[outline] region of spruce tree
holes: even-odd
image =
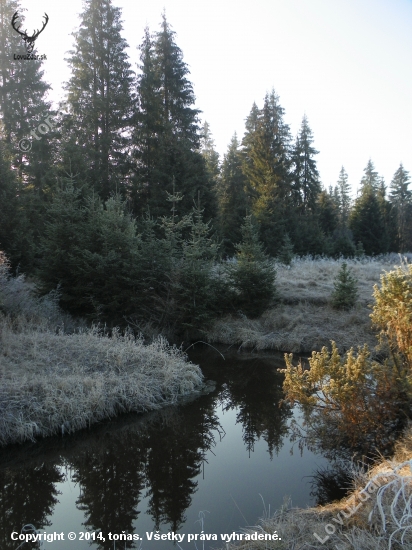
[[[337,206],[333,196],[326,190],[322,190],[319,194],[317,200],[317,214],[321,229],[326,235],[331,236],[337,227],[338,223],[338,206]]]
[[[245,217],[242,227],[242,241],[236,247],[236,263],[228,267],[228,280],[234,291],[233,305],[238,310],[252,318],[261,315],[266,308],[273,302],[277,295],[275,285],[276,272],[271,262],[264,251],[263,246],[259,239],[258,231],[251,215]]]
[[[4,140],[0,140],[0,251],[5,252],[14,269],[21,260],[20,253],[20,241],[23,237],[21,222],[22,221],[18,211],[18,190],[17,179],[15,174],[11,168],[11,155]]]
[[[235,251],[235,244],[241,241],[241,228],[244,218],[247,213],[248,195],[245,176],[242,169],[242,155],[236,133],[235,133],[230,143],[226,154],[222,163],[221,174],[217,188],[218,204],[218,225],[224,253],[231,256]]]
[[[81,277],[82,299],[89,300],[90,314],[91,318],[114,325],[125,324],[125,319],[139,310],[140,305],[143,295],[141,285],[141,255],[140,238],[137,234],[135,221],[127,211],[127,204],[118,193],[104,202],[92,196],[86,201],[85,207],[87,240],[83,250],[76,249],[72,251],[73,258],[77,258],[76,272]]]
[[[313,146],[313,135],[308,123],[306,115],[303,118],[300,131],[296,139],[295,145],[292,154],[292,178],[293,194],[296,205],[302,213],[311,212],[315,212],[318,196],[321,191],[319,179],[319,174],[314,156],[319,153]]]
[[[379,177],[379,186],[376,194],[378,201],[385,230],[382,235],[382,244],[386,252],[387,251],[392,251],[397,248],[396,221],[395,213],[386,197],[387,188],[383,177]]]
[[[348,219],[351,206],[350,190],[350,186],[348,182],[348,175],[345,170],[343,166],[342,167],[339,174],[339,178],[337,184],[337,193],[339,208],[339,219],[341,227],[347,227]]]
[[[306,116],[303,116],[301,128],[292,151],[291,164],[292,191],[291,196],[292,202],[289,211],[291,234],[297,254],[321,254],[324,250],[324,236],[317,215],[318,198],[321,191],[318,171],[316,166],[315,155],[319,153],[313,146],[313,136]]]
[[[259,224],[263,241],[271,254],[276,254],[280,247],[290,213],[291,180],[290,175],[290,134],[288,125],[283,120],[284,110],[280,105],[278,95],[272,90],[271,94],[266,94],[262,110],[257,111],[255,104],[247,121],[246,132],[243,142],[244,150],[244,171],[253,192],[251,210]]]
[[[374,255],[384,253],[388,251],[388,236],[385,221],[377,195],[374,189],[371,185],[365,185],[362,190],[361,194],[355,201],[349,217],[349,227],[353,233],[353,238],[356,243],[361,242],[366,255]]]
[[[340,270],[334,281],[334,290],[331,297],[332,299],[332,308],[338,309],[349,310],[355,305],[358,295],[357,284],[357,280],[352,274],[345,261],[343,262]]]
[[[211,235],[210,222],[206,223],[203,218],[203,211],[198,203],[193,209],[190,225],[190,233],[183,243],[182,250],[182,265],[180,281],[181,289],[178,306],[176,313],[180,318],[180,327],[198,331],[206,328],[212,318],[213,311],[216,310],[215,295],[217,288],[217,282],[213,272],[214,261],[218,251],[218,246]]]
[[[40,243],[40,248],[42,257],[37,274],[40,282],[39,289],[41,293],[46,294],[59,287],[60,291],[60,302],[62,307],[74,313],[81,314],[90,312],[90,305],[80,272],[81,266],[79,262],[78,253],[88,247],[88,235],[86,215],[80,189],[75,186],[74,178],[71,176],[60,181],[54,192],[53,199],[47,207],[46,216],[45,231]]]
[[[160,76],[156,66],[153,38],[147,26],[144,32],[143,41],[139,47],[140,57],[139,71],[136,82],[137,86],[137,96],[133,118],[133,131],[132,135],[133,147],[133,172],[131,198],[133,209],[135,213],[145,212],[146,207],[160,199],[159,181],[161,176],[159,159],[160,135],[163,131],[162,116],[162,101],[160,93]]]
[[[372,161],[370,159],[364,171],[364,175],[361,181],[360,194],[355,201],[349,217],[348,223],[349,227],[353,234],[353,239],[355,243],[361,242],[366,255],[374,255],[388,252],[390,245],[390,221],[388,217],[389,208],[385,197],[386,190],[383,182],[374,168]]]
[[[195,98],[192,85],[188,78],[189,70],[183,59],[183,53],[176,43],[174,34],[163,13],[161,28],[154,36],[151,45],[146,34],[143,50],[143,55],[138,88],[138,100],[143,91],[149,94],[145,110],[153,109],[153,119],[146,118],[141,126],[135,126],[133,131],[134,141],[138,146],[138,160],[142,163],[137,166],[138,171],[147,170],[145,163],[145,152],[147,145],[142,140],[141,132],[145,130],[145,123],[149,128],[149,132],[153,132],[153,122],[157,127],[156,138],[152,144],[152,169],[153,177],[147,181],[148,188],[139,202],[137,210],[144,213],[148,207],[152,216],[159,217],[168,215],[166,200],[167,193],[172,193],[173,181],[183,197],[182,213],[189,214],[199,194],[205,209],[205,216],[208,220],[215,216],[216,208],[214,192],[200,150],[200,133],[198,115],[200,111],[194,108]],[[153,81],[154,91],[151,96],[147,89],[143,90],[142,84]]]
[[[206,120],[201,128],[200,150],[205,162],[206,166],[207,173],[211,182],[212,187],[216,189],[218,177],[220,172],[219,159],[219,155],[215,149],[215,145],[210,128],[210,126]]]
[[[350,210],[351,201],[349,193],[350,187],[348,183],[348,176],[343,166],[339,174],[339,178],[337,183],[334,187],[330,186],[329,193],[322,192],[319,198],[319,207],[318,214],[321,225],[326,234],[325,247],[325,253],[335,257],[353,257],[356,251],[356,247],[354,242],[352,233],[348,226],[348,218]]]
[[[43,124],[42,129],[49,126],[44,122],[52,113],[46,95],[50,87],[43,79],[42,61],[36,60],[25,61],[15,60],[13,54],[26,55],[27,51],[21,38],[14,30],[10,23],[15,11],[19,16],[18,22],[24,27],[24,15],[19,2],[12,0],[3,0],[0,4],[0,138],[4,144],[3,154],[7,151],[7,161],[12,168],[15,175],[14,182],[15,186],[14,193],[18,200],[19,221],[14,229],[15,236],[20,233],[20,250],[15,249],[10,255],[13,266],[18,263],[21,270],[28,272],[33,271],[36,257],[36,245],[43,230],[45,200],[49,198],[53,182],[53,162],[52,131],[42,134],[38,132],[39,124]],[[37,48],[32,54],[38,54]]]
[[[412,205],[412,190],[408,189],[410,182],[409,172],[404,169],[402,163],[401,164],[395,173],[390,186],[390,201],[394,209],[395,213],[398,249],[401,253],[412,249],[412,241],[408,239],[408,229],[411,229],[411,224],[408,218],[408,213],[410,216]]]
[[[277,259],[282,263],[287,266],[290,266],[293,258],[294,256],[294,248],[291,240],[288,234],[289,233],[285,233],[284,241],[282,247],[281,246]]]
[[[380,179],[377,172],[371,159],[370,158],[364,170],[364,175],[360,183],[360,192],[362,193],[365,188],[371,188],[375,193],[378,191],[380,183]]]
[[[66,87],[70,116],[67,121],[65,131],[66,137],[62,154],[64,168],[68,171],[71,161],[81,168],[80,178],[85,179],[104,201],[117,190],[124,192],[122,185],[126,181],[128,161],[126,150],[127,140],[126,135],[131,123],[132,95],[131,97],[132,73],[126,52],[127,43],[121,36],[122,26],[120,8],[114,7],[111,0],[85,0],[79,31],[73,34],[75,40],[74,49],[70,51],[68,62],[71,68],[72,75]]]
[[[141,286],[141,263],[140,238],[137,234],[135,222],[127,212],[125,203],[119,195],[113,196],[104,203],[96,194],[82,190],[80,183],[75,183],[73,175],[61,181],[47,210],[46,230],[41,242],[42,259],[38,274],[41,293],[47,293],[59,287],[61,306],[74,314],[88,316],[94,320],[117,324],[125,324],[125,318],[137,312],[144,297]]]

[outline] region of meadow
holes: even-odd
[[[334,282],[343,261],[326,258],[314,259],[310,257],[293,258],[290,267],[276,262],[276,287],[281,302],[266,310],[258,319],[249,319],[243,315],[227,316],[216,321],[207,332],[207,341],[256,351],[267,350],[275,350],[295,353],[308,354],[315,350],[320,351],[323,346],[330,347],[330,341],[334,340],[341,352],[367,344],[372,351],[378,342],[370,320],[373,286],[379,284],[381,274],[385,271],[391,271],[395,265],[399,265],[401,260],[399,254],[390,254],[380,257],[345,260],[358,282],[358,301],[354,308],[348,311],[332,309],[331,296],[334,289]]]

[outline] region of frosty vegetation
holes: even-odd
[[[53,294],[40,299],[35,297],[23,277],[15,278],[9,276],[8,267],[3,257],[0,267],[0,446],[16,443],[56,434],[66,434],[88,427],[101,420],[113,417],[120,413],[133,411],[144,412],[175,403],[183,396],[199,391],[202,387],[203,378],[200,368],[187,361],[186,355],[160,337],[148,345],[130,332],[122,333],[115,329],[108,334],[97,328],[86,328],[61,312],[57,304],[58,296]]]

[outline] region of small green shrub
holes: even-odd
[[[279,251],[278,256],[278,260],[285,265],[289,266],[291,263],[294,256],[294,248],[291,240],[288,233],[285,234],[285,235],[283,244]]]
[[[259,317],[276,297],[275,280],[276,272],[268,257],[265,253],[262,245],[259,240],[257,229],[253,223],[251,216],[246,216],[245,221],[242,227],[242,242],[236,246],[236,262],[228,267],[228,281],[233,290],[233,301],[235,308],[250,317]]]
[[[363,245],[361,241],[358,241],[357,245],[356,246],[355,257],[358,258],[364,258],[365,256],[365,251]]]
[[[342,266],[334,282],[334,290],[331,297],[332,301],[332,307],[337,309],[350,310],[355,304],[358,296],[357,283],[356,278],[352,276],[351,271],[345,262],[343,262]]]

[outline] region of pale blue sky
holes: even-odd
[[[254,101],[261,107],[265,93],[274,87],[285,110],[285,119],[295,137],[305,112],[314,134],[318,166],[322,182],[327,187],[336,183],[341,166],[345,166],[353,191],[357,188],[369,157],[388,185],[401,161],[412,173],[412,0],[256,0],[250,3],[231,0],[151,0],[144,3],[133,0],[114,0],[113,4],[122,8],[125,37],[129,45],[129,55],[134,70],[138,59],[137,47],[141,41],[146,23],[153,30],[158,30],[163,8],[171,25],[177,34],[177,42],[191,71],[190,77],[197,99],[196,107],[202,110],[202,119],[209,121],[218,152],[223,155],[234,132],[241,138],[244,132],[244,122]],[[74,42],[70,34],[78,25],[78,15],[82,10],[82,0],[72,0],[62,3],[55,0],[22,0],[22,6],[27,8],[25,28],[38,28],[44,11],[50,16],[49,24],[36,43],[38,52],[47,54],[45,65],[46,77],[53,87],[51,99],[62,97],[62,82],[68,79],[69,73],[64,57]]]

